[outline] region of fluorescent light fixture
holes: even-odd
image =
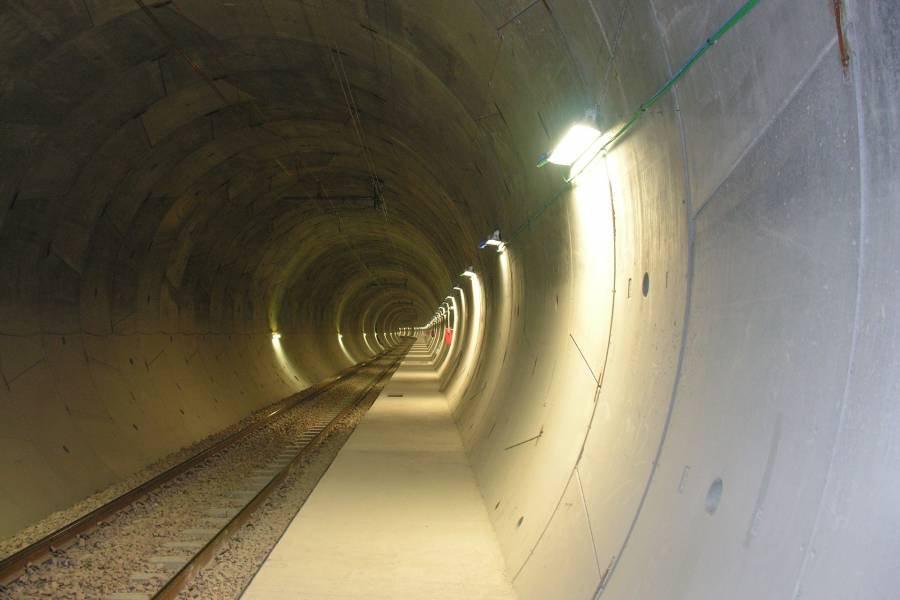
[[[603,134],[596,126],[598,118],[598,107],[594,106],[585,111],[584,117],[572,125],[550,153],[540,156],[537,167],[543,167],[548,163],[552,163],[565,166],[571,166],[586,155],[600,141]]]
[[[272,335],[272,339],[275,340],[280,340],[282,336],[281,335],[279,332],[273,332]]]
[[[479,247],[481,249],[488,247],[495,247],[498,253],[502,253],[505,248],[506,244],[501,240],[500,232],[499,228],[493,231],[490,237],[482,242]]]
[[[573,125],[568,131],[546,159],[546,162],[550,162],[559,165],[570,166],[596,142],[602,134],[599,130],[587,124],[580,122]]]
[[[464,276],[471,278],[475,278],[476,277],[476,273],[474,271],[474,267],[472,266],[468,266],[461,275]]]
[[[463,289],[462,288],[458,286],[454,286],[453,289],[457,290],[462,293],[464,293]]]

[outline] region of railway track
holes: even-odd
[[[156,504],[161,532],[148,533],[154,539],[141,541],[139,551],[122,551],[127,559],[120,565],[115,590],[71,597],[105,597],[114,600],[134,600],[150,598],[174,598],[219,551],[223,544],[251,518],[254,513],[279,486],[295,466],[320,445],[334,428],[354,409],[372,396],[399,365],[408,348],[404,346],[378,356],[345,372],[341,376],[307,390],[278,406],[261,419],[23,549],[0,561],[0,598],[28,597],[28,583],[21,580],[29,567],[65,555],[67,549],[77,543],[82,546],[94,536],[91,532],[104,524],[127,520],[127,514],[133,512],[144,521],[143,528],[152,527]],[[171,515],[166,513],[166,497],[190,495],[180,489],[185,486],[210,489],[198,494],[192,508],[185,509],[186,503],[179,499],[180,523],[170,523]],[[237,475],[226,470],[232,460],[241,463]],[[112,574],[102,565],[97,565],[107,578]],[[46,594],[47,575],[41,579]],[[216,469],[226,473],[227,477],[216,473]]]

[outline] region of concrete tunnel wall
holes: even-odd
[[[900,386],[897,184],[891,165],[898,155],[898,7],[889,1],[844,1],[842,31],[850,45],[849,63],[843,67],[832,1],[764,0],[611,150],[568,187],[557,167],[534,168],[534,162],[588,106],[599,105],[601,127],[613,130],[740,4],[733,2],[470,1],[301,3],[284,0],[148,3],[86,1],[9,3],[1,11],[0,268],[0,372],[0,532],[8,533],[264,405],[381,350],[386,330],[424,324],[455,285],[462,288],[454,346],[437,345],[442,380],[514,582],[522,598],[893,598],[898,581],[897,391]],[[477,242],[497,227],[511,244],[503,254],[477,250]],[[367,205],[374,184],[384,187],[381,206]],[[477,281],[456,275],[473,264]]]

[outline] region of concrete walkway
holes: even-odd
[[[503,562],[496,539],[443,394],[439,392],[436,374],[427,359],[424,345],[417,343],[335,460],[243,596],[245,600],[305,599],[323,600],[360,598],[394,600],[487,599],[515,599],[515,594],[503,573]]]

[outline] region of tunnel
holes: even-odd
[[[900,5],[888,0],[5,0],[0,9],[0,538],[20,530],[257,411],[412,339],[428,346],[512,585],[521,599],[887,599],[899,597],[900,517],[900,215],[897,172],[900,140]],[[571,168],[545,159],[578,122],[596,134]]]

